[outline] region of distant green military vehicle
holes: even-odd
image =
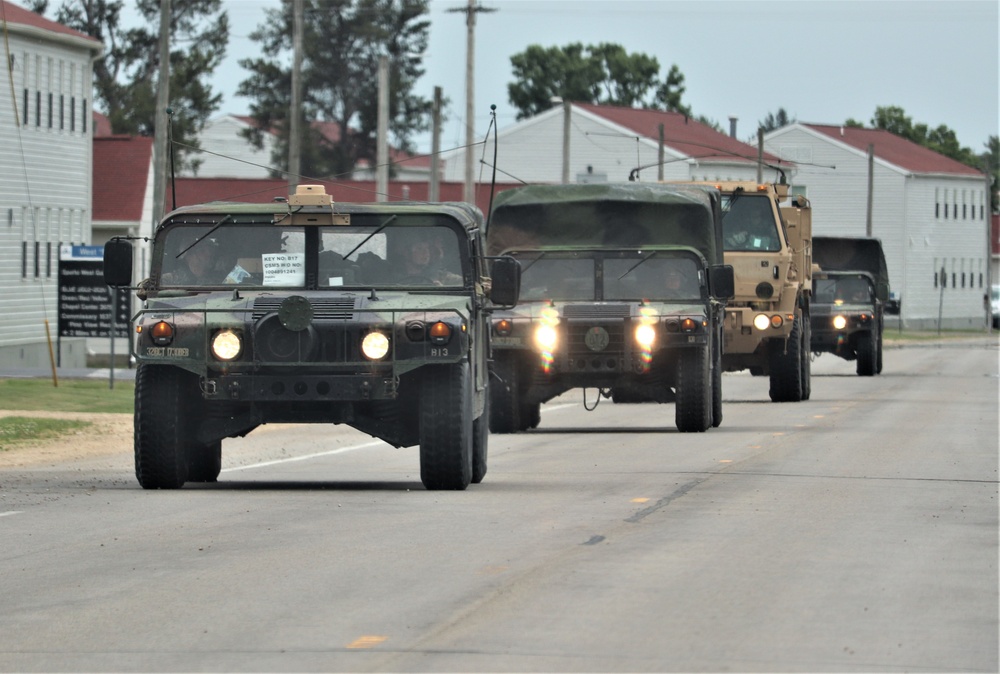
[[[150,277],[140,285],[145,305],[134,318],[133,354],[138,363],[135,396],[135,470],[143,488],[179,488],[186,482],[215,481],[220,473],[222,439],[243,436],[265,423],[344,423],[398,447],[419,444],[421,480],[428,489],[463,489],[486,474],[489,331],[487,315],[493,304],[513,305],[517,298],[518,268],[512,259],[493,261],[493,278],[487,276],[481,212],[464,204],[334,204],[320,186],[300,186],[287,203],[261,204],[214,203],[181,208],[167,215],[155,231]],[[112,241],[105,249],[105,280],[112,286],[131,285],[132,248],[129,241]]]
[[[507,190],[497,195],[487,228],[488,253],[515,257],[522,265],[522,290],[519,306],[493,315],[494,385],[491,400],[490,426],[495,433],[511,433],[538,426],[540,405],[572,388],[592,388],[616,402],[675,402],[675,424],[680,431],[701,432],[722,422],[721,372],[722,326],[725,300],[733,294],[733,268],[723,265],[721,206],[719,191],[707,188],[630,183],[612,184],[536,185]]]
[[[874,238],[815,236],[813,240],[813,259],[820,271],[813,274],[811,350],[815,353],[831,353],[848,361],[856,360],[856,373],[861,376],[871,376],[881,373],[883,366],[883,334],[885,307],[889,297],[889,280],[886,262],[880,241]]]

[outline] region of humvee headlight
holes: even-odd
[[[370,332],[362,340],[361,348],[364,355],[371,360],[379,360],[385,357],[389,350],[389,340],[387,336],[380,332]]]
[[[439,345],[444,345],[449,342],[452,334],[452,327],[443,321],[438,321],[431,326],[428,333],[432,344]]]
[[[514,326],[511,321],[507,319],[501,319],[495,322],[494,327],[495,333],[499,336],[503,336],[505,337],[510,335]]]
[[[551,352],[555,350],[558,340],[556,331],[554,327],[549,325],[539,325],[536,329],[534,337],[536,345],[540,350],[547,352]]]
[[[771,319],[767,316],[763,314],[759,314],[754,317],[753,322],[754,327],[758,330],[763,331],[769,327],[771,323]]]
[[[832,323],[834,328],[838,330],[841,330],[845,328],[847,324],[847,320],[845,316],[841,315],[836,315],[833,319]]]
[[[646,324],[641,324],[635,328],[635,339],[639,347],[644,350],[651,350],[656,340],[656,331],[653,326]]]
[[[230,361],[238,357],[242,351],[242,340],[239,334],[229,329],[218,331],[211,340],[211,350],[213,354],[218,360],[225,361]]]
[[[172,325],[165,321],[159,321],[153,325],[149,332],[151,340],[158,346],[164,346],[168,345],[172,342],[174,335],[174,329]]]

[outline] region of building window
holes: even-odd
[[[42,115],[41,114],[41,92],[36,90],[35,105],[35,121],[36,127],[40,127]]]
[[[82,130],[85,135],[87,132],[87,121],[88,117],[87,100],[85,97],[82,102],[82,110],[83,114],[82,119]]]
[[[983,287],[984,281],[984,277],[982,272],[980,272],[979,275],[979,288],[982,289]]]
[[[27,126],[29,122],[29,90],[25,87],[23,94],[23,126]]]
[[[70,99],[70,107],[69,111],[70,121],[70,132],[75,131],[75,97],[71,96]]]
[[[64,95],[60,93],[59,100],[59,129],[64,131],[65,127],[65,104]]]
[[[957,287],[956,285],[957,277],[957,273],[953,271],[951,275],[951,287],[953,288]]]
[[[40,242],[36,241],[34,243],[34,277],[37,278],[40,276]]]
[[[958,207],[957,200],[953,205],[953,218],[956,219],[958,218]]]
[[[46,277],[51,279],[52,273],[52,242],[50,241],[46,243]]]
[[[961,287],[964,288],[966,287],[966,273],[963,271],[961,274]]]
[[[47,100],[48,106],[48,128],[53,128],[53,94],[49,91]]]

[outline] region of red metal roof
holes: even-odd
[[[114,135],[93,138],[93,220],[98,221],[118,221],[136,223],[141,221],[151,163],[153,141],[151,137]]]
[[[659,124],[664,126],[664,144],[682,154],[698,160],[756,163],[757,148],[724,134],[681,113],[574,102],[573,106],[591,113],[628,129],[645,138],[659,142]],[[778,157],[765,152],[763,156],[767,163],[789,165]]]
[[[177,207],[215,201],[233,201],[253,203],[271,203],[275,197],[287,197],[289,193],[287,181],[283,179],[254,179],[178,177],[176,181]],[[308,181],[312,184],[322,184],[335,201],[367,203],[376,201],[375,181]],[[388,187],[389,201],[427,201],[429,184],[425,181],[390,181]],[[439,185],[440,201],[463,201],[463,183],[445,182]],[[476,204],[484,214],[488,211],[490,200],[490,184],[476,184]],[[168,183],[166,199],[167,209],[174,208],[171,187]],[[497,192],[519,186],[519,184],[497,184]]]
[[[969,176],[983,175],[980,171],[883,129],[871,129],[831,125],[805,124],[802,125],[866,153],[869,145],[874,145],[875,156],[894,165],[913,173],[950,174]]]
[[[94,38],[76,30],[45,18],[40,15],[18,6],[6,0],[0,0],[0,19],[9,24],[19,24],[79,38],[92,42],[97,46],[101,46],[101,42]]]

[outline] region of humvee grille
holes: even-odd
[[[313,309],[313,319],[318,320],[351,320],[354,315],[355,297],[338,297],[334,298],[309,298]],[[259,297],[255,299],[252,318],[255,321],[270,313],[277,312],[285,298],[281,297]]]
[[[563,310],[563,315],[567,318],[594,318],[598,319],[607,318],[617,318],[628,317],[630,314],[630,307],[626,304],[595,304],[591,305],[583,304],[567,304]]]

